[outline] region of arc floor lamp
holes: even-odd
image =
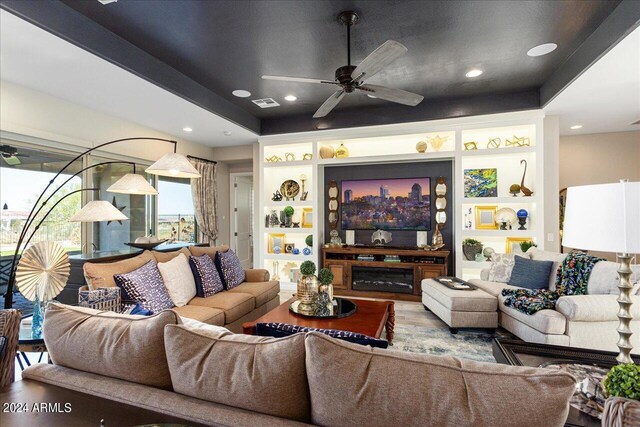
[[[173,144],[173,152],[167,153],[145,170],[148,174],[184,178],[200,178],[200,174],[184,155],[177,153],[177,141],[162,138],[148,137],[130,137],[111,141],[100,144],[81,153],[71,160],[50,180],[33,205],[22,229],[13,255],[8,277],[8,285],[5,297],[4,309],[11,308],[13,304],[13,294],[21,249],[26,249],[34,235],[47,217],[56,207],[63,200],[75,193],[89,191],[100,191],[95,188],[84,188],[70,192],[62,197],[39,217],[53,196],[66,184],[73,178],[81,174],[85,171],[105,164],[130,164],[133,168],[133,173],[126,174],[107,189],[108,192],[135,195],[154,195],[158,194],[156,189],[149,184],[142,176],[136,174],[136,163],[123,161],[110,161],[88,166],[75,173],[54,189],[52,193],[45,197],[45,193],[53,186],[57,178],[73,163],[84,156],[100,148],[113,144],[141,140],[167,142]],[[84,222],[123,220],[129,219],[108,201],[94,200],[84,205],[81,210],[71,217],[69,221]]]

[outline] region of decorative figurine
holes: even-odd
[[[293,153],[285,153],[285,159],[287,162],[294,161],[295,161],[295,154]]]
[[[449,137],[447,136],[442,137],[438,135],[434,136],[436,137],[427,137],[428,142],[429,142],[435,151],[439,151],[442,147],[447,141]]]
[[[532,191],[524,185],[526,173],[527,171],[527,161],[523,159],[520,163],[525,165],[521,183],[520,186],[520,190],[524,195],[526,197],[530,197],[533,193],[533,191]]]
[[[383,230],[377,230],[372,234],[371,241],[376,245],[384,245],[390,243],[392,240],[392,235],[390,232]]]
[[[272,280],[279,280],[280,278],[278,273],[279,271],[279,263],[278,261],[274,261],[273,264],[273,275]]]
[[[512,184],[509,189],[509,193],[513,195],[513,197],[517,197],[517,194],[519,194],[521,190],[521,186],[518,184]]]
[[[283,197],[279,190],[277,190],[274,194],[273,192],[272,201],[282,201]]]
[[[334,157],[335,153],[335,151],[333,147],[329,145],[326,145],[321,147],[319,151],[320,157],[320,158],[325,159],[329,159]]]
[[[420,153],[425,153],[427,149],[427,142],[423,141],[419,141],[416,145],[416,150]]]
[[[311,255],[311,249],[309,247],[305,247],[303,250],[303,255],[307,256]]]
[[[343,145],[345,144],[341,144],[335,151],[335,157],[338,158],[345,158],[349,157],[349,151],[346,146]]]
[[[312,160],[313,156],[313,154],[311,153],[305,153],[303,156],[302,160]]]
[[[340,246],[342,245],[342,241],[337,230],[333,229],[335,230],[331,230],[330,235],[330,245],[333,246]]]
[[[274,155],[270,157],[265,159],[266,161],[272,163],[279,162],[283,161],[281,160],[283,159],[275,155]]]
[[[495,256],[495,251],[493,248],[489,247],[485,247],[482,252],[487,261],[491,261],[493,256],[494,254]]]
[[[464,147],[465,151],[476,150],[478,149],[477,144],[475,141],[472,141],[464,143]]]
[[[499,138],[494,138],[490,139],[487,145],[487,148],[499,148],[501,144],[501,139]]]

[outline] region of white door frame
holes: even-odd
[[[235,238],[234,234],[236,218],[235,217],[234,207],[235,205],[235,177],[244,176],[251,176],[253,179],[253,172],[232,172],[229,174],[230,180],[230,198],[229,209],[230,227],[229,234],[230,241],[229,243],[230,249],[236,251]],[[254,225],[252,222],[252,240],[255,236],[254,229]],[[255,191],[255,179],[253,182],[254,193]],[[255,217],[254,220],[255,223]],[[255,264],[255,258],[254,261]]]

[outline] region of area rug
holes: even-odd
[[[514,338],[509,332],[499,329],[493,334],[481,329],[462,329],[456,334],[451,334],[447,328],[438,328],[408,325],[395,325],[393,345],[388,348],[392,350],[435,355],[446,355],[483,362],[496,362],[492,354],[492,341],[494,337],[509,338]]]

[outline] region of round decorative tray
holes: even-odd
[[[333,303],[333,308],[329,310],[329,314],[325,315],[321,313],[317,313],[312,310],[308,311],[300,308],[300,301],[296,300],[289,306],[289,310],[301,316],[319,318],[340,318],[347,317],[355,313],[357,309],[356,304],[350,300],[342,298],[334,298]]]
[[[168,239],[164,239],[157,242],[151,243],[125,243],[125,245],[136,248],[141,249],[149,250],[159,246],[159,245],[168,241]]]

